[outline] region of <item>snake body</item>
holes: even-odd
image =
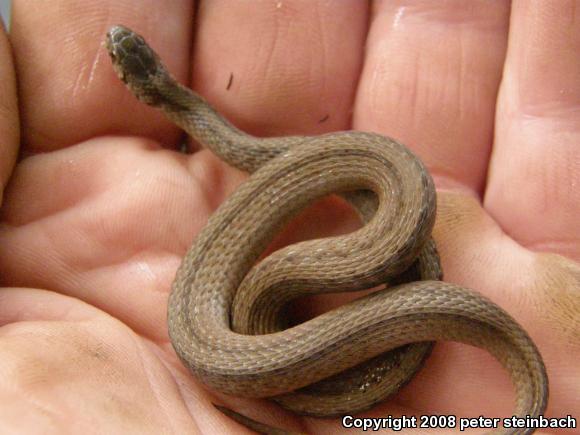
[[[107,35],[106,44],[118,75],[140,100],[163,111],[174,122],[228,163],[253,174],[211,217],[184,258],[175,278],[168,306],[169,334],[176,353],[192,373],[213,389],[236,396],[267,397],[296,412],[316,416],[331,416],[359,412],[394,394],[413,377],[431,351],[433,341],[444,340],[458,341],[487,349],[508,370],[516,390],[515,416],[539,416],[547,405],[548,383],[542,358],[529,336],[507,313],[486,298],[470,290],[439,280],[442,275],[436,248],[430,234],[435,220],[436,196],[432,179],[421,161],[403,145],[382,135],[351,131],[308,137],[259,138],[243,133],[218,114],[202,97],[176,82],[141,36],[122,26],[114,26]],[[269,243],[287,222],[314,199],[340,192],[357,209],[365,225],[351,234],[303,242],[279,250],[255,264]],[[305,295],[366,289],[391,284],[383,289],[290,328],[284,320],[284,309],[291,300]],[[516,429],[506,433],[532,433],[532,429]]]

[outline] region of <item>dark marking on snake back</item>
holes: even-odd
[[[229,90],[231,88],[233,81],[234,76],[233,73],[230,73],[229,79],[226,87],[226,90]]]

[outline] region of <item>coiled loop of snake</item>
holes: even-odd
[[[358,412],[397,392],[421,366],[435,340],[455,340],[488,349],[509,371],[516,388],[516,415],[538,415],[544,411],[547,400],[547,379],[542,359],[530,338],[506,312],[475,292],[439,281],[441,273],[437,254],[430,236],[435,217],[435,190],[430,176],[420,160],[401,144],[380,135],[350,131],[311,137],[256,138],[240,131],[226,121],[197,94],[175,82],[143,38],[123,26],[116,26],[107,34],[107,46],[118,75],[139,99],[162,110],[167,116],[228,163],[254,173],[211,217],[179,267],[169,301],[168,326],[174,348],[185,365],[211,388],[230,394],[249,397],[271,397],[296,412],[318,416],[327,416]],[[316,198],[342,191],[357,209],[366,223],[361,229],[344,236],[307,241],[281,249],[254,265],[268,244],[286,222]],[[286,330],[282,317],[283,307],[291,300],[306,294],[360,290],[390,282],[411,281],[377,292]],[[508,433],[531,433],[526,428]]]

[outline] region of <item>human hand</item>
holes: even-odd
[[[0,266],[3,289],[0,295],[1,336],[5,376],[1,421],[8,430],[23,432],[39,427],[77,432],[98,426],[102,432],[243,432],[239,426],[212,408],[217,401],[266,423],[316,433],[338,433],[340,420],[299,419],[264,401],[241,400],[208,392],[178,362],[167,339],[165,314],[168,290],[182,255],[211,214],[245,177],[204,150],[188,156],[169,150],[179,144],[180,132],[157,113],[136,101],[116,78],[101,42],[110,24],[123,23],[145,35],[177,77],[186,83],[191,65],[194,87],[240,128],[259,135],[312,134],[351,128],[380,132],[406,143],[426,162],[439,188],[439,215],[434,234],[442,257],[446,280],[480,291],[512,314],[534,338],[545,360],[550,378],[549,415],[560,417],[579,409],[579,314],[578,221],[578,154],[574,139],[580,125],[574,111],[577,95],[579,28],[570,24],[571,11],[551,9],[542,2],[514,2],[508,35],[509,7],[504,3],[375,3],[371,11],[360,3],[255,2],[251,4],[216,1],[203,4],[195,19],[198,31],[190,60],[192,6],[188,3],[134,2],[56,2],[32,9],[26,1],[14,2],[11,38],[19,77],[23,154],[5,193],[0,231]],[[513,391],[506,373],[489,355],[461,344],[439,343],[423,371],[397,397],[364,415],[416,414],[507,415],[512,409]],[[349,230],[356,226],[355,217],[337,202],[326,200],[305,215],[286,232],[283,242]],[[0,119],[5,156],[15,155],[17,112],[10,107]],[[307,309],[315,312],[340,298],[317,298]],[[3,80],[2,101],[9,101],[15,88]],[[0,72],[11,70],[5,49]],[[9,158],[2,160],[2,180],[7,179]]]

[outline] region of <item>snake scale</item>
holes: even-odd
[[[440,281],[442,274],[431,232],[435,220],[436,196],[432,178],[420,160],[402,144],[380,135],[355,131],[340,132],[311,137],[299,136],[260,138],[243,133],[218,114],[204,99],[175,80],[143,38],[124,26],[113,26],[107,34],[106,45],[118,75],[137,98],[154,107],[229,164],[252,173],[251,177],[219,207],[188,251],[176,275],[168,305],[169,334],[176,353],[193,374],[214,390],[242,397],[268,397],[299,414],[326,417],[360,412],[396,393],[421,367],[436,340],[458,341],[488,350],[509,372],[516,391],[515,416],[539,416],[547,406],[548,384],[543,360],[529,336],[505,311],[474,291]],[[302,242],[281,249],[261,260],[261,254],[285,224],[315,199],[339,192],[359,213],[365,225],[350,234]],[[283,311],[289,302],[304,295],[362,290],[378,286],[382,289],[300,324],[288,325]],[[531,433],[534,429],[515,429],[504,433]]]

